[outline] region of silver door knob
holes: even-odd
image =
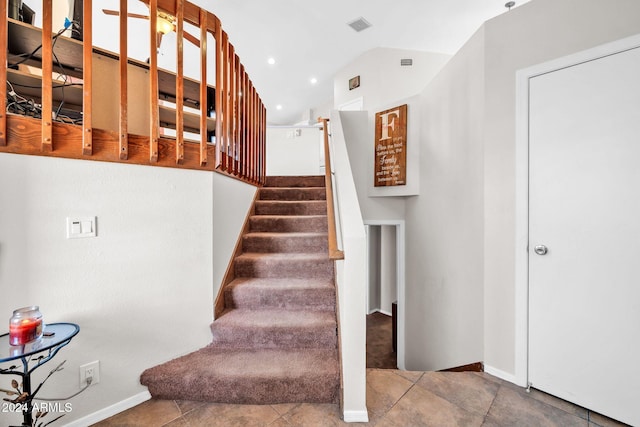
[[[545,255],[548,253],[548,249],[546,246],[542,245],[538,245],[534,247],[534,249],[535,253],[539,255]]]

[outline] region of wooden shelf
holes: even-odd
[[[159,106],[159,111],[160,125],[167,128],[174,129],[176,128],[176,110],[173,108],[165,106]],[[185,132],[200,133],[200,115],[184,111],[184,115],[183,124]],[[207,132],[214,132],[216,125],[215,119],[207,118]]]
[[[7,59],[9,67],[24,59],[24,54],[29,54],[38,48],[42,41],[42,29],[13,19],[8,18],[8,55]],[[82,78],[83,59],[82,42],[60,35],[55,41],[54,52],[63,68],[65,73],[71,76]],[[176,94],[176,74],[166,70],[158,69],[158,83],[160,99],[174,102]],[[199,108],[200,98],[200,82],[189,78],[184,78],[184,105],[194,108]],[[23,62],[28,65],[41,66],[41,49],[34,53],[31,59]],[[119,60],[119,54],[94,47],[93,53]],[[208,85],[209,106],[212,110],[215,97],[215,86]],[[129,58],[128,63],[146,70],[150,69],[146,63]],[[61,71],[54,66],[55,73]]]
[[[36,75],[13,69],[7,69],[7,79],[13,86],[16,93],[26,98],[31,98],[38,101],[41,101],[41,77]],[[78,111],[82,111],[83,94],[81,85],[65,85],[65,82],[60,80],[53,80],[53,100],[57,102],[64,101],[64,107]]]
[[[24,59],[24,54],[28,55],[39,47],[42,42],[42,29],[10,18],[8,18],[8,48],[9,54],[7,59],[10,66]],[[82,77],[83,56],[82,45],[80,41],[63,36],[59,36],[55,42],[54,51],[60,63],[64,67],[66,74],[76,77]],[[25,62],[28,65],[38,65],[42,58],[42,49],[40,49],[32,55],[32,59]]]

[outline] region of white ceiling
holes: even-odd
[[[503,0],[325,0],[321,1],[299,0],[190,0],[218,16],[267,109],[268,124],[286,125],[301,122],[304,112],[317,107],[333,106],[333,75],[367,50],[379,47],[409,49],[454,54],[485,21],[508,11]],[[94,41],[96,45],[117,51],[117,38],[108,29],[117,26],[117,18],[102,14],[101,8],[118,9],[118,0],[102,0],[94,4]],[[143,59],[148,57],[148,20],[129,19],[129,56]],[[363,16],[373,26],[358,33],[346,24]],[[189,57],[200,58],[195,49],[193,54],[186,53],[185,73],[198,72],[199,64],[189,64]],[[149,14],[143,2],[129,1],[129,12]],[[161,51],[172,52],[176,35],[169,34],[164,37]],[[171,53],[159,56],[159,65],[168,68],[162,61],[176,61]],[[274,65],[268,65],[267,60],[271,57],[277,61]],[[530,0],[517,0],[517,7]],[[313,76],[319,81],[314,85],[309,82]],[[141,52],[135,52],[138,44],[142,48]],[[186,42],[185,48],[196,49]],[[39,3],[41,0],[26,0]]]
[[[400,48],[454,54],[486,20],[508,11],[503,0],[324,0],[320,1],[298,0],[190,0],[217,15],[265,104],[269,124],[292,124],[301,120],[303,111],[333,102],[333,75],[364,52],[377,47]],[[347,23],[363,16],[373,26],[359,33],[350,28]],[[272,56],[277,62],[273,66],[266,62]],[[309,82],[313,76],[319,81],[315,86]],[[517,0],[517,6],[525,3],[529,0]],[[281,105],[283,110],[277,111],[276,105]]]

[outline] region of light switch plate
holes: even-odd
[[[96,223],[96,216],[92,217],[67,217],[67,227],[66,227],[68,239],[95,237],[97,236]]]

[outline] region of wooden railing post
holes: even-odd
[[[200,9],[200,90],[199,94],[200,100],[200,165],[205,166],[208,161],[207,155],[208,133],[207,119],[209,111],[207,76],[207,51],[208,45],[207,40],[208,30],[208,14],[205,9]]]
[[[119,158],[125,161],[128,157],[128,50],[127,46],[128,36],[128,9],[127,0],[120,0],[120,13],[119,20],[120,24],[119,57],[120,93],[119,138]]]
[[[158,77],[157,54],[157,19],[158,15],[157,0],[150,0],[149,5],[150,13],[149,17],[150,21],[149,38],[150,47],[149,68],[150,90],[150,118],[149,160],[152,164],[158,162],[159,117],[158,92]]]
[[[234,121],[234,139],[232,156],[233,174],[238,175],[239,173],[240,138],[240,128],[241,124],[240,117],[240,105],[241,101],[240,92],[240,59],[237,53],[234,57],[234,88],[233,86],[234,94],[234,109],[233,113]]]
[[[216,88],[215,97],[216,119],[216,132],[215,136],[216,140],[215,154],[216,152],[215,165],[216,169],[221,168],[222,160],[223,127],[222,125],[224,112],[223,105],[223,78],[224,62],[223,57],[224,45],[223,40],[222,31],[219,19],[215,20],[215,34],[214,34],[216,50],[215,61],[216,59]]]
[[[0,90],[0,146],[7,146],[7,141],[6,96],[6,84],[2,84]],[[7,11],[7,0],[0,0],[0,52],[7,52],[8,36]],[[0,61],[0,79],[7,79],[7,61],[5,55]]]
[[[83,5],[83,28],[82,26],[83,36],[83,116],[82,151],[83,155],[89,156],[93,154],[92,133],[92,102],[93,84],[92,86],[93,74],[92,69],[93,65],[92,24],[92,0],[84,0]]]
[[[225,92],[226,114],[224,118],[225,122],[225,139],[226,143],[224,149],[225,155],[224,167],[225,171],[231,172],[231,148],[233,140],[233,63],[232,59],[234,55],[235,50],[232,44],[229,42],[227,36],[227,49],[225,59],[227,66],[226,65],[225,82]]]
[[[176,149],[175,160],[176,164],[182,164],[184,160],[184,4],[183,0],[176,0],[176,36],[177,40],[176,65]]]
[[[52,106],[53,102],[52,85],[53,63],[52,16],[52,0],[44,0],[42,4],[43,9],[42,34],[42,121],[42,150],[49,152],[53,150],[53,111]]]

